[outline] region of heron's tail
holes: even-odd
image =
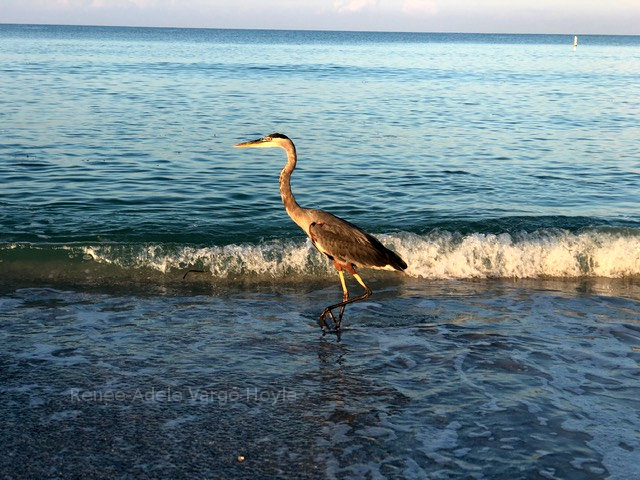
[[[392,251],[387,249],[389,258],[389,265],[390,265],[395,269],[399,271],[403,271],[407,268],[407,264],[399,255]]]

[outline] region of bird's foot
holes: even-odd
[[[335,318],[332,311],[327,306],[320,315],[319,324],[322,330],[323,334],[330,333],[339,333],[341,328],[341,317],[337,321]],[[331,322],[327,322],[327,317],[330,317]]]

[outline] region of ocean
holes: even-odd
[[[0,471],[5,478],[491,478],[627,479],[640,477],[640,91],[640,36],[580,35],[577,50],[570,35],[534,35],[280,31],[13,25],[0,25],[0,449]],[[327,210],[371,232],[408,262],[406,273],[361,270],[374,296],[347,307],[342,335],[321,335],[317,318],[324,307],[342,299],[335,267],[319,254],[283,210],[277,180],[286,160],[282,149],[236,150],[232,145],[274,132],[284,133],[294,141],[299,156],[291,187],[300,205]],[[359,294],[361,288],[349,278],[349,290]],[[205,270],[182,278],[189,269]]]

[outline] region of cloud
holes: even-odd
[[[402,7],[402,12],[409,14],[422,14],[435,15],[438,11],[438,7],[437,3],[433,0],[404,0]]]
[[[333,0],[333,9],[339,13],[353,13],[362,11],[366,9],[374,11],[380,14],[392,14],[400,12],[404,14],[424,14],[433,15],[438,12],[438,8],[436,0]]]
[[[341,13],[345,12],[350,13],[361,11],[365,8],[377,4],[376,0],[334,0],[333,5],[334,5],[334,9]]]
[[[51,9],[103,9],[107,8],[116,9],[124,9],[133,7],[141,9],[145,9],[157,7],[166,7],[175,6],[177,0],[37,0],[34,4],[38,6],[45,7]]]
[[[146,9],[160,7],[171,7],[176,5],[175,0],[91,0],[88,5],[93,8],[124,8],[135,7],[139,9]]]

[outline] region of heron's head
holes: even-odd
[[[263,148],[278,147],[285,148],[285,146],[292,143],[290,139],[285,135],[278,133],[273,133],[259,139],[245,142],[241,143],[235,145],[236,148]]]

